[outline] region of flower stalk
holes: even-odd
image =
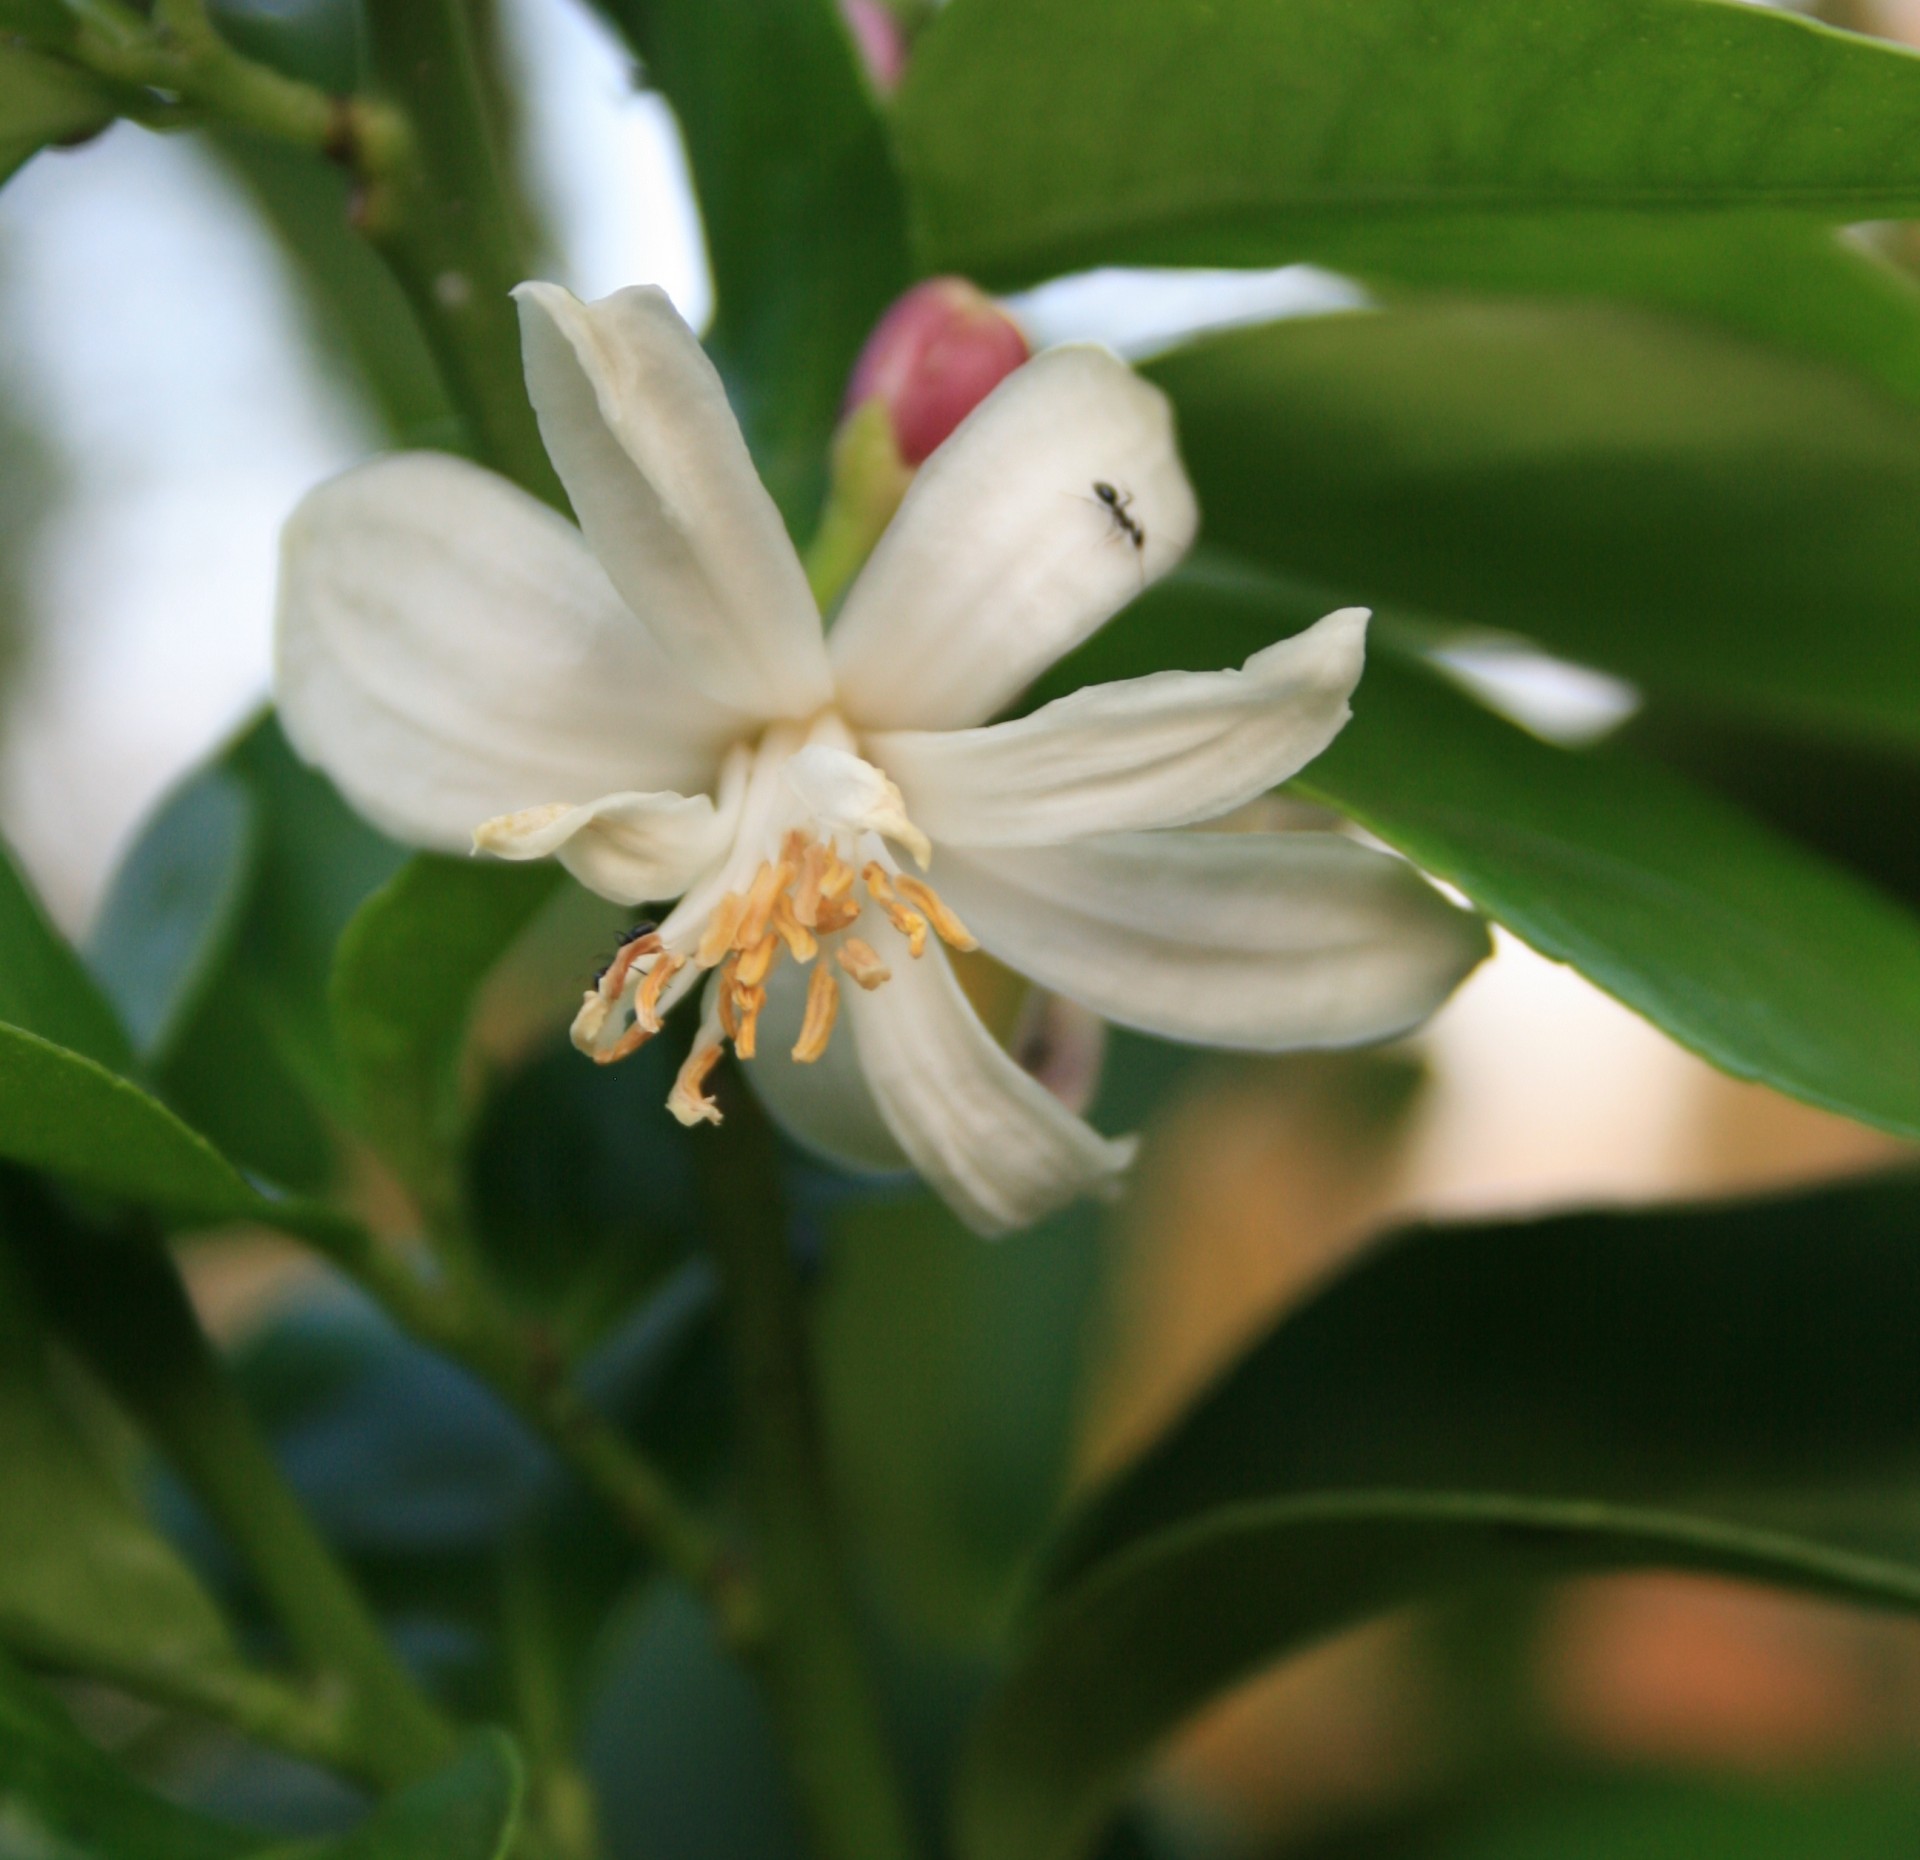
[[[744,1090],[734,1092],[726,1120],[703,1146],[702,1186],[710,1217],[710,1242],[721,1276],[740,1426],[744,1437],[756,1549],[766,1600],[766,1636],[758,1655],[781,1730],[793,1781],[820,1860],[912,1860],[921,1850],[890,1751],[850,1588],[820,1432],[810,1348],[788,1240],[788,1223],[772,1131]]]

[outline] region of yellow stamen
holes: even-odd
[[[855,869],[841,858],[828,846],[826,865],[821,884],[822,895],[830,900],[842,898],[852,889],[856,876]]]
[[[716,985],[715,1008],[722,1033],[729,1041],[737,1036],[738,1026],[734,1010],[734,973],[738,958],[730,958],[721,972]]]
[[[697,1044],[680,1070],[667,1102],[667,1108],[682,1125],[689,1127],[701,1122],[719,1124],[722,1120],[718,1105],[705,1093],[706,1080],[722,1055],[723,1047],[716,1041],[709,1044]]]
[[[766,1001],[766,989],[762,986],[735,986],[734,1006],[738,1021],[738,1032],[733,1036],[736,1054],[744,1060],[755,1058],[758,1019]]]
[[[867,942],[857,937],[847,937],[835,952],[837,963],[864,990],[872,991],[890,979],[891,971]]]
[[[665,989],[675,974],[686,966],[686,958],[680,955],[662,951],[638,990],[635,1005],[636,1022],[647,1027],[649,1032],[658,1032],[661,1027],[659,1003]]]
[[[860,909],[859,901],[849,898],[828,899],[821,903],[815,928],[823,936],[848,928],[859,919]]]
[[[832,856],[829,849],[817,840],[806,844],[800,857],[797,889],[792,893],[791,907],[794,919],[799,925],[810,930],[816,927],[822,896],[822,885]]]
[[[604,1050],[596,1050],[591,1055],[597,1064],[608,1065],[621,1061],[636,1051],[659,1030],[657,1020],[652,1026],[637,1019],[614,1045]]]
[[[695,962],[703,969],[711,969],[720,963],[734,946],[736,935],[747,900],[736,892],[728,892],[715,908],[705,928],[695,954]]]
[[[839,1005],[839,988],[831,970],[821,963],[814,968],[809,980],[803,1023],[798,1040],[790,1053],[796,1063],[812,1064],[826,1052],[837,1017]]]
[[[924,952],[929,931],[927,920],[901,903],[895,893],[886,871],[876,861],[870,861],[863,867],[861,875],[873,900],[900,933],[908,939],[911,957],[918,959]]]
[[[738,955],[734,970],[735,983],[742,988],[753,988],[764,982],[782,945],[779,937],[770,930],[756,943]]]
[[[900,894],[926,917],[940,937],[951,946],[962,951],[971,951],[979,948],[978,940],[930,886],[921,880],[901,873],[895,880]]]
[[[611,1003],[595,988],[586,991],[580,1008],[570,1028],[570,1037],[575,1047],[583,1053],[591,1053],[611,1011]]]
[[[763,863],[747,895],[745,906],[734,933],[732,947],[744,951],[758,945],[766,935],[776,899],[783,893],[794,877],[793,867],[783,860],[778,863]]]
[[[622,944],[600,979],[599,990],[609,1002],[618,998],[630,970],[637,961],[662,951],[661,940],[657,932],[647,932]]]
[[[818,954],[818,941],[811,928],[800,921],[791,895],[783,894],[776,902],[771,926],[785,943],[794,960],[801,965],[811,961]]]

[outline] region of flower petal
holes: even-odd
[[[1008,377],[925,463],[846,601],[828,642],[844,708],[853,721],[873,728],[952,729],[984,722],[1050,664],[1176,564],[1193,539],[1198,511],[1175,447],[1171,412],[1164,396],[1098,345],[1073,344],[1046,351]],[[1103,487],[1123,508],[1102,502]]]
[[[831,700],[832,690],[817,610],[778,512],[758,477],[714,366],[661,290],[637,286],[585,305],[559,286],[530,282],[517,288],[527,380],[545,442],[592,549],[631,608],[647,623],[682,674],[719,701],[764,718],[809,716]]]
[[[1170,672],[1083,689],[1015,721],[961,732],[874,732],[866,746],[899,785],[914,822],[940,844],[1038,846],[1096,834],[1185,825],[1217,817],[1286,780],[1325,749],[1350,716],[1349,699],[1363,666],[1367,609],[1347,609],[1328,616],[1303,633],[1258,652],[1238,672]]]
[[[990,952],[1035,980],[1123,1025],[1194,1043],[1259,1051],[1351,1045],[1404,1033],[1431,1014],[1490,949],[1481,920],[1451,905],[1406,862],[1330,833],[1173,833],[1106,836],[1048,848],[941,852],[940,891]]]
[[[1025,1226],[1087,1193],[1113,1191],[1133,1155],[1133,1139],[1108,1140],[1071,1113],[996,1043],[964,996],[944,954],[936,944],[916,962],[898,931],[866,913],[860,929],[892,971],[892,979],[871,992],[849,988],[843,1007],[872,1096],[886,1127],[920,1174],[975,1231],[990,1235]]]
[[[804,1148],[856,1173],[896,1173],[913,1166],[883,1121],[869,1089],[856,1045],[843,1023],[818,1060],[802,1066],[789,1056],[800,1032],[810,970],[783,961],[768,975],[766,1004],[760,1020],[757,1057],[740,1068],[781,1128]],[[843,992],[843,1022],[847,995],[858,991],[848,984]]]
[[[787,761],[783,773],[788,787],[819,823],[856,834],[877,833],[906,847],[923,870],[929,863],[932,851],[925,833],[907,815],[899,788],[880,769],[852,753],[824,743],[810,743]]]
[[[358,809],[383,829],[409,842],[464,853],[479,821],[555,798],[638,788],[696,790],[711,783],[721,747],[739,728],[739,719],[685,684],[621,602],[571,524],[506,481],[448,454],[416,453],[380,458],[318,488],[296,509],[282,536],[274,686],[283,724],[299,753],[324,768]]]
[[[744,781],[723,781],[720,805],[704,794],[689,797],[671,793],[615,793],[583,805],[547,804],[487,820],[473,832],[473,849],[511,861],[553,856],[588,888],[614,901],[629,904],[676,898],[724,857],[732,840]]]

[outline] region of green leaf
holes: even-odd
[[[859,346],[887,306],[910,282],[904,208],[885,127],[833,0],[598,0],[645,61],[647,77],[672,103],[686,141],[716,289],[717,311],[708,340],[768,485],[796,533],[808,528],[822,493],[827,445]]]
[[[175,789],[156,810],[118,870],[89,938],[89,963],[121,1015],[144,1062],[160,1065],[229,953],[251,885],[256,839],[253,802],[243,783],[217,767]]]
[[[10,1260],[0,1252],[0,1642],[85,1667],[94,1658],[109,1663],[132,1649],[155,1661],[229,1661],[233,1652],[220,1615],[182,1562],[143,1517],[55,1392],[37,1309]]]
[[[417,856],[361,908],[340,940],[331,990],[336,1038],[363,1127],[413,1189],[438,1202],[454,1194],[459,1142],[465,1118],[458,1067],[477,992],[492,966],[563,882],[563,874],[552,864],[511,865],[426,854]]]
[[[980,1728],[962,1789],[960,1851],[970,1860],[1059,1860],[1080,1852],[1141,1761],[1193,1710],[1267,1661],[1385,1607],[1490,1580],[1649,1565],[1710,1570],[1906,1610],[1920,1610],[1920,1558],[1911,1491],[1920,1460],[1920,1361],[1907,1345],[1920,1312],[1920,1185],[1912,1181],[1730,1207],[1414,1231],[1372,1253],[1257,1343],[1146,1458],[1093,1502],[1067,1540]]]
[[[927,263],[1001,281],[1114,262],[1250,264],[1297,258],[1327,229],[1370,222],[1380,250],[1394,230],[1441,218],[1772,207],[1854,221],[1920,212],[1920,159],[1909,131],[1920,102],[1920,60],[1890,46],[1722,0],[1481,0],[1469,7],[1434,7],[1425,0],[1219,0],[1203,5],[1087,7],[1078,0],[956,0],[918,42],[900,102],[898,129],[921,253]]]
[[[0,44],[0,183],[6,180],[43,147],[82,140],[105,128],[117,114],[107,94],[83,74],[55,60],[21,48]]]
[[[115,1071],[126,1068],[132,1059],[125,1034],[77,955],[56,930],[8,851],[0,844],[0,1020],[76,1051]]]
[[[459,1759],[443,1771],[392,1797],[356,1830],[318,1850],[302,1849],[313,1860],[499,1860],[509,1851],[518,1830],[524,1781],[520,1762],[510,1742],[496,1731],[476,1735]]]
[[[154,1794],[78,1733],[58,1702],[15,1667],[0,1660],[0,1798],[10,1835],[18,1832],[20,1851],[59,1860],[238,1860],[241,1855],[307,1860],[501,1860],[517,1831],[523,1785],[519,1760],[504,1736],[479,1733],[449,1768],[393,1796],[346,1836],[298,1843],[208,1820]]]
[[[1920,423],[1908,408],[1834,371],[1645,314],[1583,306],[1456,301],[1280,324],[1223,337],[1161,360],[1151,371],[1174,398],[1208,539],[1344,600],[1403,606],[1433,620],[1530,634],[1555,651],[1697,703],[1824,730],[1920,744],[1920,632],[1911,623],[1912,588],[1920,581]]]
[[[1376,655],[1357,694],[1355,721],[1297,785],[1346,812],[1547,955],[1568,963],[1714,1066],[1898,1134],[1920,1137],[1920,921],[1863,883],[1682,779],[1608,749],[1574,752],[1547,746],[1428,677]]]

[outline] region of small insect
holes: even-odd
[[[1117,532],[1128,540],[1137,553],[1145,551],[1146,535],[1144,525],[1131,514],[1132,494],[1121,491],[1107,481],[1095,481],[1091,487],[1094,497],[1109,515]]]
[[[658,928],[654,922],[644,920],[634,925],[622,935],[612,958],[593,977],[593,987],[598,988],[609,972],[635,943],[654,934]]]

